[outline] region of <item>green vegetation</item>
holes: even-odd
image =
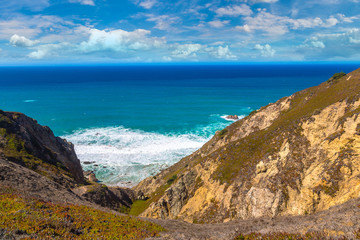
[[[137,216],[141,214],[145,209],[147,209],[150,204],[149,203],[147,200],[138,200],[134,201],[131,207],[129,214],[132,215]]]
[[[219,132],[219,136],[222,137],[229,131],[225,128],[226,129],[224,129]]]
[[[336,83],[336,81],[345,76],[346,76],[346,73],[342,72],[338,73],[335,73],[331,78],[327,80],[327,83]]]
[[[173,182],[177,179],[177,175],[176,174],[174,175],[170,178],[167,180],[167,184],[170,185],[173,183],[175,183]]]
[[[97,210],[84,206],[66,205],[68,206],[44,202],[38,200],[25,198],[15,193],[12,189],[0,187],[0,228],[6,230],[10,235],[15,233],[27,236],[28,239],[123,239],[144,239],[148,237],[158,236],[159,232],[164,231],[162,227],[152,223],[125,216],[121,216]]]

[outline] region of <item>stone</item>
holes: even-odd
[[[256,172],[257,174],[262,173],[267,171],[267,168],[263,161],[260,161],[258,165],[256,167]]]
[[[98,182],[99,181],[96,177],[95,173],[93,172],[91,172],[88,176],[88,180],[91,182]]]
[[[239,119],[238,115],[230,115],[226,116],[227,119],[238,120]]]

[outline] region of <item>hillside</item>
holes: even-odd
[[[241,219],[272,217],[287,215],[305,215],[324,210],[359,196],[360,184],[360,120],[358,116],[360,112],[360,69],[348,74],[338,74],[320,85],[296,93],[253,112],[245,118],[238,121],[219,132],[199,150],[157,175],[146,179],[133,189],[149,198],[145,201],[136,201],[131,212],[146,217],[164,219],[180,219],[193,223],[205,223],[226,222]]]
[[[20,113],[6,112],[0,111],[0,239],[143,239],[153,236],[157,236],[164,229],[158,225],[135,218],[129,217],[112,210],[126,210],[132,202],[129,195],[130,190],[118,188],[109,188],[104,185],[88,181],[84,177],[80,162],[76,155],[73,145],[65,140],[55,136],[49,128],[38,124],[35,120]]]

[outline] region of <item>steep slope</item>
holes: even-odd
[[[60,184],[72,187],[77,184],[85,182],[80,162],[75,153],[73,145],[65,140],[54,136],[53,132],[48,127],[39,125],[35,120],[20,113],[8,112],[4,112],[0,110],[0,154],[8,160],[14,162],[37,172]]]
[[[156,176],[147,178],[133,189],[150,199],[135,203],[133,211],[147,217],[169,219],[181,219],[191,222],[226,222],[231,220],[261,217],[272,217],[280,215],[303,215],[326,209],[332,206],[343,203],[353,198],[359,197],[360,183],[360,120],[358,116],[360,112],[360,69],[346,75],[337,75],[320,85],[301,91],[258,110],[243,119],[216,133],[214,137],[199,150]]]

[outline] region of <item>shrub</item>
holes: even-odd
[[[174,175],[170,178],[167,180],[167,184],[171,185],[177,178],[177,175],[176,174]]]
[[[337,81],[338,80],[346,75],[346,73],[342,72],[338,73],[335,73],[331,78],[326,81],[329,83],[336,83]]]

